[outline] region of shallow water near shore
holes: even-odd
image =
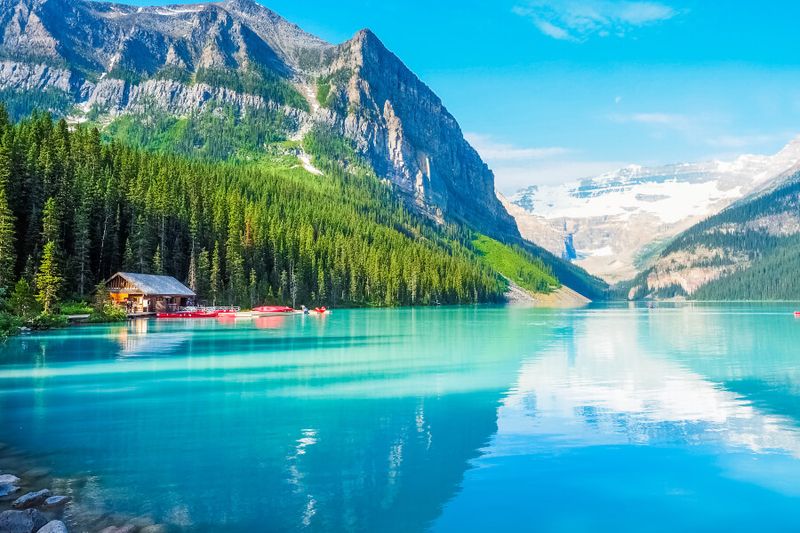
[[[123,325],[81,327],[15,338],[0,346],[0,440],[34,457],[55,476],[89,479],[83,496],[92,506],[131,516],[147,515],[180,531],[498,531],[503,530],[582,531],[600,528],[631,531],[800,529],[800,325],[791,306],[734,304],[661,307],[597,306],[573,311],[496,307],[337,311],[328,317],[278,317],[236,322],[142,320]]]

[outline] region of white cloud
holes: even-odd
[[[522,189],[534,185],[557,184],[576,181],[588,177],[595,177],[608,172],[614,171],[629,165],[631,161],[587,161],[564,159],[562,160],[546,160],[532,161],[525,165],[517,164],[505,164],[493,165],[492,169],[495,175],[496,189],[506,196],[510,196]]]
[[[640,112],[629,114],[613,114],[608,117],[611,121],[622,124],[638,124],[651,128],[651,134],[657,137],[661,136],[667,131],[676,132],[688,138],[693,138],[702,137],[701,132],[707,127],[708,117],[692,117],[681,114],[658,112]]]
[[[510,195],[523,188],[536,184],[547,184],[560,183],[594,176],[617,169],[628,164],[623,162],[607,161],[580,161],[573,150],[562,147],[522,147],[507,143],[500,142],[488,135],[476,133],[465,133],[465,137],[492,169],[495,175],[496,189],[504,194]]]
[[[624,115],[615,114],[610,117],[612,121],[620,123],[632,123],[670,129],[685,132],[689,132],[695,129],[698,124],[699,119],[680,114],[657,112],[641,112]]]
[[[465,138],[478,152],[482,158],[490,162],[495,161],[509,161],[532,160],[550,158],[563,155],[569,152],[568,149],[560,147],[520,147],[495,141],[489,136],[476,133],[465,133]]]
[[[727,134],[707,139],[707,144],[715,148],[734,149],[747,149],[756,146],[760,146],[780,142],[784,142],[793,135],[791,132],[780,132],[782,133],[770,134],[736,135]]]
[[[530,19],[543,34],[558,40],[583,41],[594,34],[604,38],[611,35],[622,37],[635,28],[656,24],[676,17],[680,13],[666,4],[653,1],[574,0],[530,0],[524,4],[513,7],[513,13]]]

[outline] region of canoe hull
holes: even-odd
[[[157,313],[156,316],[159,319],[194,319],[217,318],[221,314],[217,311],[213,312],[201,312],[186,312],[164,313]]]

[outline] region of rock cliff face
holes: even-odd
[[[457,121],[445,108],[440,99],[368,30],[363,30],[352,39],[337,48],[335,58],[327,68],[325,80],[330,84],[328,116],[335,128],[357,142],[360,150],[368,155],[379,175],[389,177],[417,206],[468,221],[480,228],[511,234],[517,233],[515,224],[495,195],[493,174],[474,149],[465,141]]]
[[[244,112],[251,108],[270,108],[290,116],[288,136],[298,139],[319,124],[350,139],[380,177],[389,180],[410,205],[438,220],[446,218],[461,220],[493,236],[519,237],[517,226],[495,195],[493,174],[465,140],[455,118],[447,112],[440,99],[368,30],[361,31],[352,39],[336,47],[317,38],[252,0],[227,0],[223,2],[143,8],[84,0],[0,0],[0,90],[21,93],[57,92],[73,104],[68,112],[74,120],[85,120],[90,113],[101,125],[119,116],[156,110],[182,116],[224,104]]]

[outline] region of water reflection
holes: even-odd
[[[765,526],[789,528],[799,525],[798,363],[794,350],[800,339],[765,310],[747,314],[732,309],[598,309],[550,312],[521,309],[463,309],[340,311],[321,321],[299,316],[267,329],[253,321],[146,322],[125,327],[89,328],[19,339],[0,349],[0,427],[19,429],[7,438],[20,448],[49,455],[57,472],[90,474],[94,499],[111,509],[135,514],[150,513],[176,527],[202,531],[281,530],[359,531],[504,530],[526,528],[537,530],[687,530]]]
[[[623,311],[590,311],[574,315],[558,340],[522,365],[516,385],[504,399],[498,413],[498,432],[465,478],[463,492],[450,504],[437,524],[437,530],[466,529],[471,531],[527,523],[539,530],[577,530],[602,528],[664,530],[732,527],[738,530],[770,524],[783,527],[800,525],[800,434],[798,424],[796,333],[774,318],[787,313],[739,313],[724,309],[674,309],[656,313],[635,309]],[[617,517],[601,508],[624,506],[636,501],[646,506],[651,515],[670,518],[654,525],[638,510]],[[763,409],[761,389],[782,389],[792,402],[783,401],[784,410]],[[774,509],[775,514],[767,519],[756,505],[723,512],[719,507],[737,503],[739,499]],[[732,379],[749,376],[750,390],[728,388]],[[522,500],[546,501],[551,505],[526,505]],[[580,508],[564,503],[580,501]]]

